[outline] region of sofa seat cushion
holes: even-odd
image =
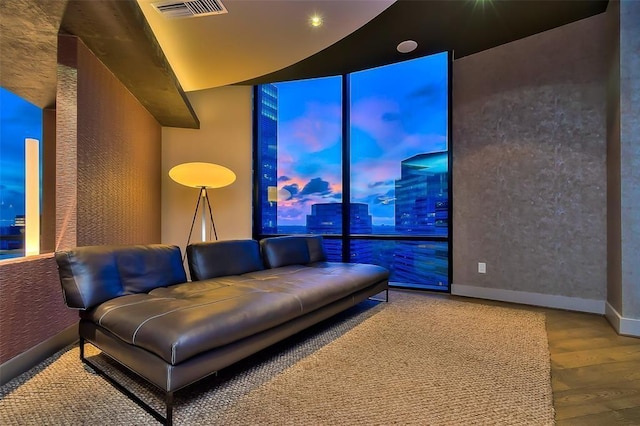
[[[84,313],[83,317],[96,323],[127,343],[146,349],[174,365],[203,352],[231,343],[281,324],[302,315],[299,301],[291,294],[263,291],[254,287],[237,285],[211,280],[192,283],[186,283],[145,294],[126,295],[103,303],[91,311]],[[246,278],[230,277],[230,281],[244,282]]]
[[[242,277],[252,277],[253,281],[238,282],[238,284],[260,290],[285,293],[295,296],[299,301],[304,313],[309,312],[380,282],[388,279],[388,271],[384,268],[374,265],[325,262],[319,262],[308,265],[293,265],[253,272],[245,274]]]

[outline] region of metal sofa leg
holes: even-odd
[[[84,350],[85,340],[81,335],[79,338],[79,356],[81,361],[84,361]]]
[[[173,424],[173,414],[174,396],[173,392],[167,392],[165,396],[166,411],[165,424],[167,426],[172,426]]]
[[[385,293],[385,297],[383,298],[377,298],[372,296],[367,299],[379,302],[389,302],[389,289],[385,289],[384,291]]]
[[[80,356],[81,362],[91,368],[94,372],[102,377],[114,387],[144,410],[162,424],[172,426],[173,422],[172,418],[174,405],[174,391],[165,392],[166,416],[164,416],[123,385],[96,364],[85,357],[84,346],[86,342],[84,338],[80,337],[79,343],[80,347]],[[134,370],[129,370],[133,372],[137,374]]]

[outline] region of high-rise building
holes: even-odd
[[[405,241],[396,243],[393,256],[394,260],[394,267],[392,281],[402,284],[402,285],[424,287],[425,285],[435,289],[448,287],[448,243],[440,241]]]
[[[277,87],[272,84],[258,85],[257,100],[259,114],[257,118],[257,126],[258,136],[260,141],[258,153],[258,164],[260,175],[260,190],[261,220],[262,234],[275,234],[277,230],[277,146],[278,93]]]
[[[343,203],[318,203],[311,206],[312,210],[311,214],[307,216],[306,222],[307,232],[314,234],[342,234],[342,215]],[[369,213],[367,204],[361,203],[350,203],[350,234],[372,234],[372,217]],[[371,246],[368,241],[362,240],[353,240],[351,243],[351,252],[360,262],[364,262],[371,257]],[[327,255],[330,260],[340,260],[342,256],[342,245],[333,243],[335,244],[325,244]]]
[[[16,215],[14,221],[14,226],[19,227],[24,227],[26,226],[26,222],[25,215]]]
[[[307,215],[306,224],[308,232],[319,234],[340,234],[342,231],[342,213],[343,203],[318,203],[311,206],[312,210],[311,214]],[[350,203],[350,234],[372,234],[372,217],[369,213],[367,204],[361,203]]]
[[[448,152],[434,152],[416,155],[401,162],[401,178],[396,181],[396,232],[411,235],[448,235]],[[394,280],[402,283],[411,284],[426,282],[433,286],[446,288],[448,284],[448,242],[405,242],[397,244],[394,256]]]
[[[419,154],[401,162],[401,178],[396,180],[395,189],[396,199],[395,206],[396,232],[404,234],[433,235],[431,234],[446,235],[448,223],[448,152],[434,152],[432,153]]]

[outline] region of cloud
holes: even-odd
[[[324,104],[316,102],[309,102],[306,106],[304,114],[293,120],[281,123],[279,141],[287,140],[300,146],[304,146],[306,151],[313,152],[320,151],[340,140],[342,132],[341,127],[341,106],[338,104]]]
[[[291,180],[292,179],[288,176],[283,176],[285,175],[278,177],[277,181],[280,182],[287,182]]]
[[[376,197],[374,204],[389,205],[394,205],[396,200],[395,195],[395,188],[388,191],[384,194],[378,194]]]
[[[395,181],[393,180],[388,180],[384,181],[379,181],[371,183],[370,183],[366,186],[371,189],[372,188],[380,187],[383,186],[394,185]]]
[[[309,181],[305,186],[300,193],[302,195],[318,194],[319,195],[327,195],[331,193],[329,182],[325,181],[318,177],[319,178],[314,178]]]
[[[400,114],[387,112],[388,113],[383,113],[381,117],[382,120],[388,122],[399,121],[401,118]]]
[[[353,201],[367,204],[371,206],[376,205],[395,205],[395,189],[390,189],[389,191],[383,192],[368,194],[355,200]]]
[[[434,104],[434,105],[430,107],[442,107],[439,104],[446,100],[446,92],[443,88],[443,84],[431,83],[420,87],[408,94],[407,98],[415,100],[421,103]]]
[[[447,95],[446,87],[440,81],[423,85],[393,97],[373,95],[356,99],[351,109],[352,134],[357,138],[352,140],[352,150],[358,154],[360,158],[378,158],[382,152],[385,158],[399,162],[417,153],[437,151],[446,148],[447,116]]]
[[[306,216],[305,212],[299,209],[292,207],[291,208],[285,209],[281,211],[278,211],[278,219],[286,219],[284,220],[291,219],[298,219]]]
[[[289,198],[289,199],[294,197],[294,196],[298,194],[299,190],[299,185],[296,183],[295,183],[291,185],[286,185],[281,188],[289,192],[291,195]]]
[[[366,134],[382,148],[392,147],[397,144],[403,133],[401,122],[398,117],[402,112],[397,102],[387,99],[383,99],[372,97],[357,100],[351,109],[351,124]]]

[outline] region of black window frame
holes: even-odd
[[[448,214],[447,235],[392,235],[370,234],[350,234],[350,213],[351,199],[350,182],[351,178],[350,110],[350,74],[341,74],[342,86],[342,221],[342,231],[341,235],[333,234],[322,235],[326,239],[340,239],[342,243],[342,261],[349,263],[351,244],[352,240],[378,240],[448,242],[448,284],[446,289],[422,289],[426,291],[433,291],[445,293],[451,293],[451,288],[453,273],[453,160],[452,150],[453,144],[452,120],[453,66],[453,51],[447,51],[447,117],[448,189]],[[271,237],[290,235],[278,233],[262,233],[262,212],[260,188],[260,150],[258,133],[259,111],[258,98],[259,85],[254,85],[253,90],[252,112],[253,166],[253,195],[252,208],[253,212],[252,239],[259,240]],[[414,286],[397,284],[389,284],[394,288],[401,288],[418,289]]]

